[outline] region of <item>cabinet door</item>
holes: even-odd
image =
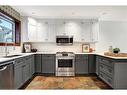
[[[92,42],[92,23],[90,22],[84,22],[83,24],[82,22],[82,27],[81,38],[81,42]]]
[[[65,22],[62,20],[57,20],[56,23],[55,27],[56,25],[56,34],[59,35],[66,35],[65,30]]]
[[[41,54],[36,54],[35,57],[35,73],[41,73]]]
[[[34,61],[35,63],[34,59],[34,55],[32,55],[31,58],[31,74],[33,75],[35,72],[35,64]]]
[[[42,55],[42,73],[55,73],[55,55],[50,54],[52,55],[46,54],[48,55],[44,54],[46,55]]]
[[[42,42],[47,42],[48,40],[48,39],[49,26],[48,22],[40,21],[42,22],[38,22],[37,27],[37,41]]]
[[[55,23],[51,23],[51,25],[49,22],[49,29],[48,38],[48,42],[56,42],[56,28]]]
[[[22,66],[23,78],[23,83],[25,83],[30,77],[30,70],[29,65],[30,64],[26,63]]]
[[[92,41],[94,42],[98,42],[99,40],[99,22],[94,22],[92,25],[92,39],[93,37]]]
[[[89,67],[89,73],[95,73],[96,71],[96,59],[95,55],[89,55],[89,59],[88,63]]]
[[[37,34],[36,36],[37,32],[37,21],[36,20],[32,18],[28,18],[28,41],[30,41],[35,42],[37,39]]]
[[[29,55],[26,59],[26,63],[29,64],[30,73],[29,77],[30,75],[30,79],[34,73],[34,56],[32,54],[30,57]]]
[[[99,56],[96,56],[96,74],[99,75]]]
[[[81,42],[81,31],[82,33],[81,29],[82,31],[81,27],[81,23],[78,21],[72,20],[68,20],[70,21],[66,21],[65,28],[65,33],[69,35],[72,35],[74,39],[74,42]]]
[[[76,74],[88,74],[88,55],[76,55],[75,64],[75,70]]]
[[[22,85],[22,81],[23,83],[22,78],[23,78],[22,74],[23,76],[22,71],[22,66],[20,65],[18,66],[16,66],[14,70],[14,76],[15,88],[16,89],[20,88]]]

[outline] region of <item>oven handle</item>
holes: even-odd
[[[70,58],[69,56],[69,58],[65,57],[67,58],[61,57],[63,58],[59,57],[56,57],[57,60],[62,59],[70,59],[74,60],[75,58],[74,57]]]

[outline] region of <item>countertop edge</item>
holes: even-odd
[[[0,58],[0,62],[4,62],[12,60],[23,57],[31,55],[40,54],[56,54],[56,52],[38,52],[34,53],[17,53],[22,55],[20,56],[18,56],[10,58]],[[102,53],[74,53],[77,54],[84,54],[93,55],[97,55],[109,58],[123,60],[121,59],[126,60],[127,60],[127,57],[117,57],[107,56]]]

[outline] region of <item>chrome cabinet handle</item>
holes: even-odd
[[[8,66],[4,66],[1,70],[0,68],[0,71],[4,71],[7,67]]]

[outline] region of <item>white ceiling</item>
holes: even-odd
[[[97,17],[101,19],[112,19],[116,20],[120,19],[125,20],[127,19],[127,6],[11,6],[15,9],[23,16],[28,16],[38,18],[52,18],[65,17],[63,18],[70,17],[89,18],[93,17],[95,18]]]

